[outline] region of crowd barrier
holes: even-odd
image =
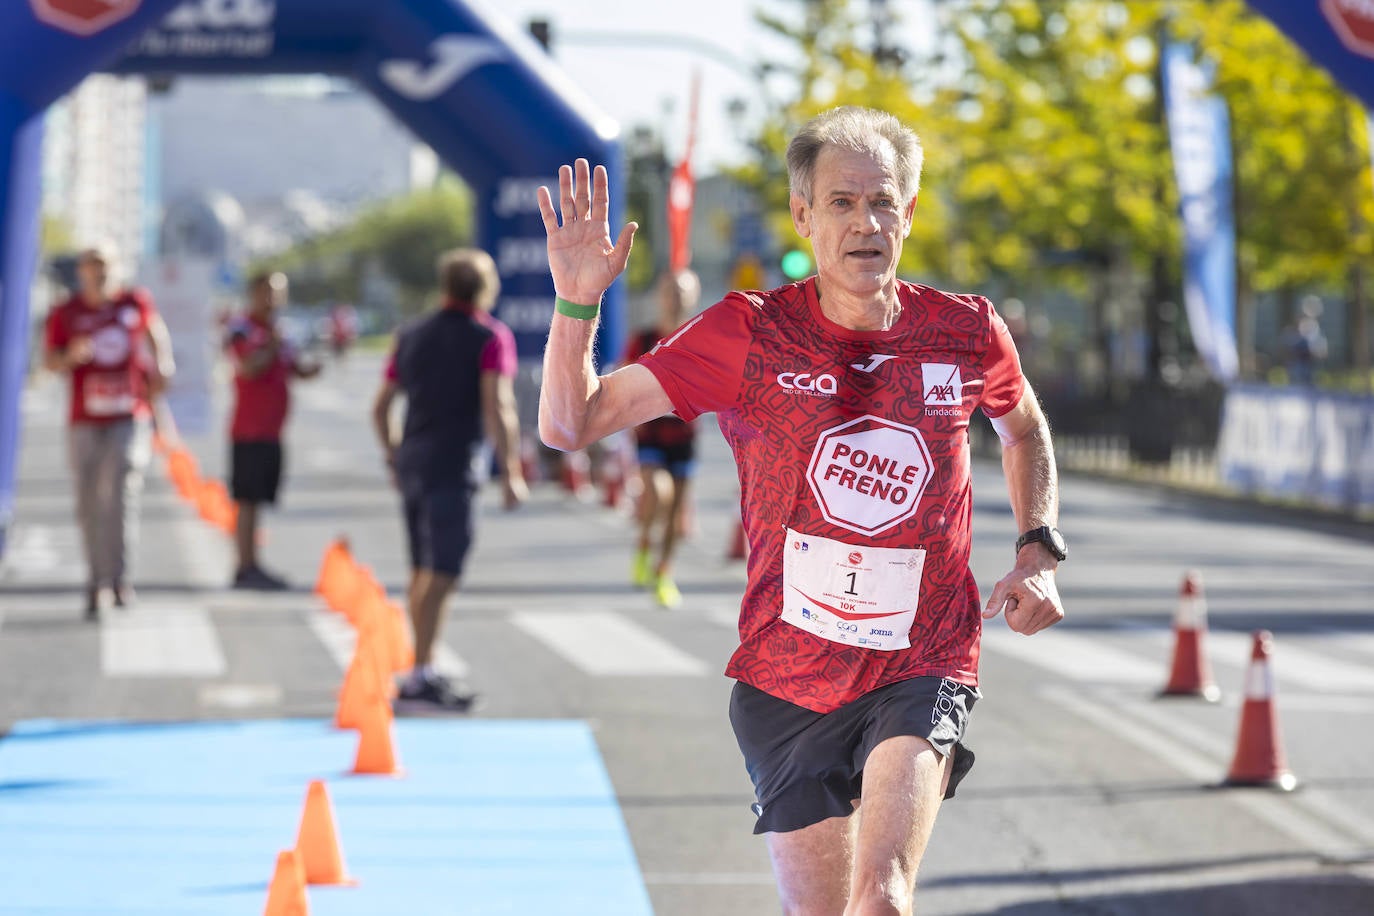
[[[1225,398],[1217,456],[1221,482],[1248,495],[1299,500],[1354,513],[1374,513],[1374,398],[1307,388],[1245,385],[1233,387]]]

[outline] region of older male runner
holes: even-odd
[[[981,626],[978,593],[969,565],[971,498],[967,429],[973,410],[982,409],[999,433],[1012,506],[1021,530],[1013,569],[995,586],[982,618],[1004,611],[1011,629],[1028,635],[1063,619],[1053,573],[1066,551],[1056,528],[1057,484],[1048,428],[1004,324],[985,297],[946,293],[895,278],[902,245],[913,223],[922,155],[917,136],[887,113],[847,107],[821,114],[794,136],[787,153],[794,226],[813,246],[818,276],[767,292],[732,293],[679,330],[638,363],[601,378],[594,375],[590,355],[599,297],[625,267],[636,227],[630,223],[611,244],[605,169],[560,169],[561,226],[546,188],[539,191],[557,300],[546,359],[539,423],[546,443],[570,450],[672,410],[685,420],[713,410],[737,460],[751,558],[740,623],[741,643],[726,671],[737,680],[729,713],[757,795],[755,832],[766,835],[785,912],[815,914],[910,913],[917,869],[939,808],[974,761],[960,742],[975,699]]]

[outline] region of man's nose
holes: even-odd
[[[882,229],[875,210],[866,203],[862,203],[854,209],[852,228],[857,234],[875,234]]]

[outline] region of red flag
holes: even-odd
[[[691,262],[690,231],[695,192],[695,183],[690,162],[694,146],[697,120],[699,85],[699,74],[694,74],[691,90],[688,137],[683,156],[673,172],[667,193],[667,224],[669,235],[669,268],[674,272],[686,269]]]

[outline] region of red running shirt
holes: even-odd
[[[695,441],[696,431],[695,424],[671,415],[667,415],[652,420],[635,428],[634,432],[636,443],[643,446],[670,448],[686,445]],[[622,363],[627,364],[635,362],[648,353],[659,343],[661,336],[656,329],[645,329],[632,337],[627,347]]]
[[[289,383],[295,364],[294,350],[284,341],[279,345],[275,360],[261,373],[251,378],[244,374],[243,367],[247,360],[270,344],[275,331],[273,325],[250,316],[245,316],[230,326],[226,347],[234,368],[235,402],[231,420],[230,437],[233,442],[275,442],[280,440],[289,411]]]
[[[902,313],[890,331],[853,331],[828,320],[820,311],[814,278],[767,292],[733,293],[688,323],[639,361],[657,377],[683,420],[713,410],[738,464],[744,525],[749,542],[748,578],[739,623],[741,643],[728,664],[727,675],[812,711],[828,713],[883,685],[918,676],[937,676],[976,686],[981,620],[978,590],[969,566],[971,497],[968,422],[975,408],[997,418],[1018,405],[1026,386],[1011,336],[988,299],[899,282]],[[909,649],[879,650],[829,641],[782,620],[785,529],[860,546],[925,549],[926,553]],[[883,442],[866,464],[854,465],[860,443]]]
[[[102,306],[92,309],[77,295],[53,308],[46,322],[47,346],[64,352],[77,337],[88,337],[92,346],[92,360],[86,364],[73,367],[70,373],[72,388],[69,418],[72,423],[106,423],[148,414],[146,370],[143,353],[149,324],[154,311],[150,298],[141,290],[126,290],[116,294]]]

